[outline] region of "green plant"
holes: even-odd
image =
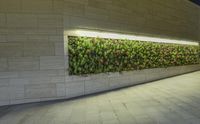
[[[170,44],[162,43],[146,42],[142,41],[124,40],[97,38],[85,37],[69,36],[68,46],[69,52],[69,75],[75,75],[92,74],[110,72],[117,72],[135,70],[145,69],[152,68],[161,68],[173,66],[189,65],[194,64],[200,64],[200,50],[199,46],[186,45]]]

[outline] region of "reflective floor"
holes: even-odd
[[[200,72],[193,73],[166,79],[146,84],[137,86],[114,91],[91,96],[84,97],[72,100],[61,101],[18,105],[10,107],[0,107],[0,124],[200,124]]]

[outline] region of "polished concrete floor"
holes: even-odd
[[[51,102],[29,104],[12,106],[10,107],[0,107],[0,124],[200,124],[200,72],[192,73],[180,76],[170,78],[146,84],[123,89],[100,94],[75,99],[71,100]]]

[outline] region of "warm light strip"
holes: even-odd
[[[180,44],[195,45],[199,45],[199,43],[198,42],[190,41],[176,40],[172,39],[160,38],[145,36],[128,35],[124,34],[115,33],[103,32],[98,31],[82,30],[70,30],[72,31],[68,31],[67,34],[69,36],[78,36],[95,37],[103,38],[118,39],[124,39],[131,40],[148,41],[154,42],[171,43]]]

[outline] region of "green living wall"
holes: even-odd
[[[199,46],[185,45],[171,44],[140,41],[126,40],[119,40],[113,39],[97,38],[85,37],[69,36],[68,39],[69,61],[69,75],[77,75],[92,74],[110,72],[117,72],[134,70],[138,70],[152,68],[163,68],[173,66],[191,65],[200,63],[200,50]]]

